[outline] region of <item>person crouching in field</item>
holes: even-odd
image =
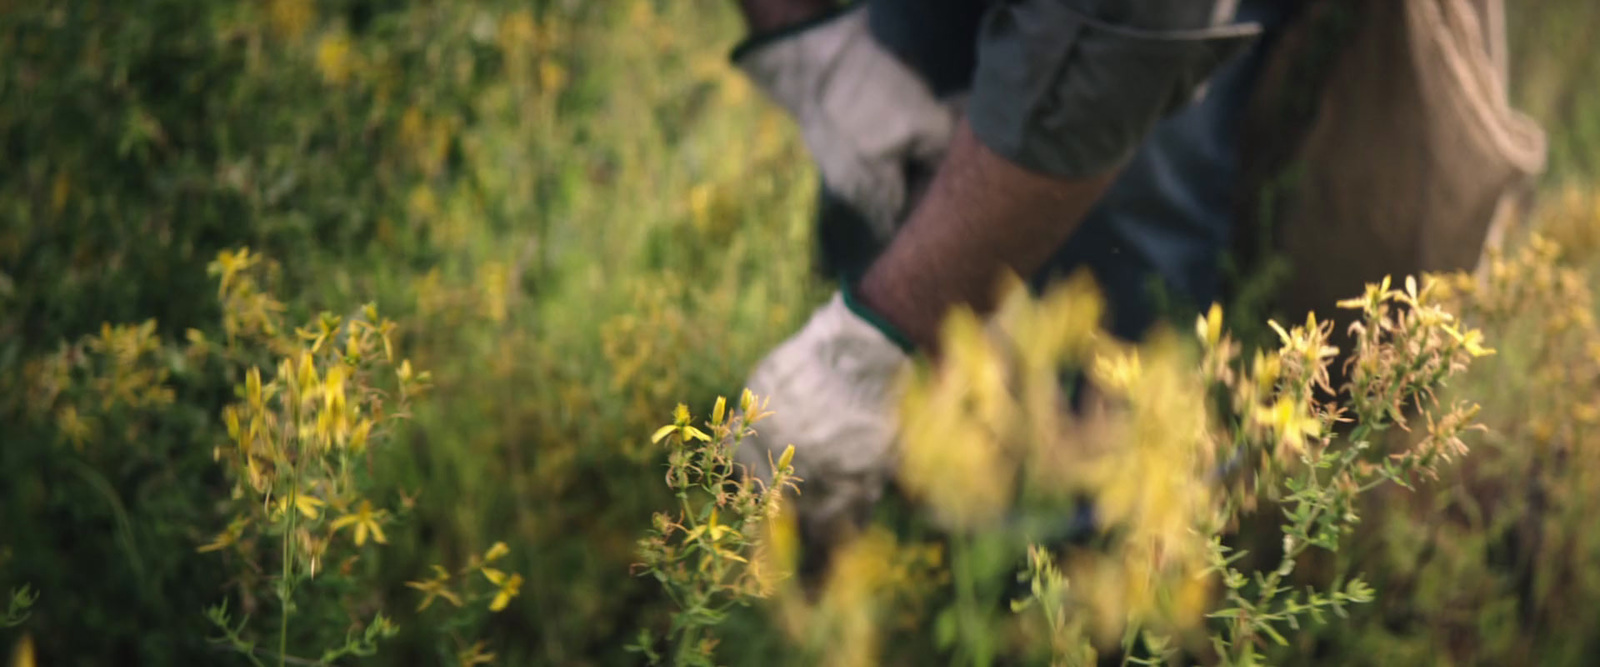
[[[1036,288],[1086,268],[1106,295],[1110,332],[1134,340],[1164,317],[1185,314],[1226,297],[1221,265],[1230,250],[1260,236],[1239,231],[1264,209],[1253,194],[1294,159],[1310,165],[1297,202],[1271,211],[1284,248],[1311,268],[1295,277],[1297,295],[1345,294],[1385,274],[1471,267],[1500,204],[1543,165],[1543,135],[1505,106],[1503,72],[1492,65],[1499,3],[1437,0],[870,0],[839,6],[829,0],[738,0],[752,34],[732,52],[735,65],[793,117],[821,175],[816,224],[821,269],[840,287],[804,326],[757,365],[747,385],[774,407],[739,460],[758,474],[769,474],[768,461],[792,443],[804,491],[796,501],[802,538],[811,553],[824,553],[863,523],[894,472],[896,376],[915,354],[936,354],[937,327],[953,305],[988,312],[996,279],[1005,271],[1030,278]],[[1310,77],[1301,65],[1330,24],[1356,27],[1334,37],[1341,56]],[[1289,86],[1317,84],[1317,103],[1278,123]],[[1333,200],[1342,219],[1317,216]],[[1443,240],[1418,245],[1418,229]]]

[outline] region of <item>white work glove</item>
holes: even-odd
[[[857,5],[794,32],[758,38],[734,50],[733,62],[762,90],[796,119],[807,147],[818,164],[825,189],[856,210],[880,242],[887,241],[909,211],[919,184],[908,183],[908,172],[930,177],[946,150],[959,118],[959,102],[939,100],[917,74],[885,49],[870,35],[866,5]]]
[[[745,440],[735,457],[752,474],[770,483],[771,465],[791,443],[796,450],[791,463],[801,480],[794,507],[807,540],[824,547],[864,522],[893,472],[893,445],[896,435],[900,376],[910,359],[899,343],[852,308],[841,291],[816,311],[801,330],[769,354],[756,368],[746,386],[767,401],[771,415],[755,424],[755,435]]]

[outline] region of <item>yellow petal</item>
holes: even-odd
[[[35,653],[33,643],[30,635],[24,634],[15,647],[12,656],[11,663],[12,667],[36,667]]]
[[[253,367],[247,372],[246,385],[246,398],[250,401],[252,405],[260,405],[262,398],[262,386],[259,368]]]
[[[1279,335],[1283,344],[1289,344],[1292,340],[1288,333],[1274,320],[1269,319],[1268,322],[1269,326]]]
[[[668,435],[675,431],[678,427],[675,425],[667,425],[659,428],[655,431],[651,438],[652,443],[658,443]]]
[[[319,515],[319,509],[324,503],[316,497],[304,494],[297,494],[295,502],[296,507],[307,519],[316,519]]]
[[[510,550],[508,546],[503,542],[496,541],[486,553],[484,557],[485,562],[489,562],[502,557],[508,554]]]
[[[1213,346],[1217,345],[1220,340],[1222,324],[1222,310],[1220,304],[1214,302],[1210,307],[1205,318],[1206,329],[1205,332],[1205,340],[1207,344]]]

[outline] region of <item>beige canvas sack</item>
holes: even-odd
[[[1282,251],[1292,263],[1293,274],[1277,300],[1284,313],[1332,314],[1334,301],[1360,293],[1364,283],[1421,272],[1474,268],[1498,219],[1505,220],[1545,166],[1545,136],[1535,122],[1512,109],[1508,101],[1503,0],[1355,0],[1342,9],[1356,8],[1357,24],[1333,60],[1309,126],[1291,131],[1304,139],[1294,154],[1282,156],[1300,164],[1275,214]],[[1268,70],[1265,88],[1271,90],[1273,76],[1293,76],[1291,69],[1275,64]],[[1283,141],[1286,136],[1247,127],[1261,141]]]

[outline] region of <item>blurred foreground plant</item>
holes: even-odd
[[[1441,281],[1408,279],[1399,291],[1386,280],[1341,306],[1360,310],[1344,385],[1334,392],[1329,370],[1340,352],[1328,343],[1333,325],[1313,318],[1288,330],[1273,322],[1281,344],[1246,357],[1222,327],[1222,310],[1215,306],[1195,323],[1199,349],[1162,330],[1136,345],[1114,340],[1097,327],[1104,307],[1088,278],[1080,276],[1036,299],[1012,280],[989,322],[958,309],[945,322],[939,363],[919,362],[906,378],[898,468],[900,487],[937,531],[951,558],[929,561],[949,575],[903,579],[906,548],[873,527],[835,559],[829,585],[817,596],[778,595],[775,611],[804,656],[836,664],[875,664],[908,647],[884,643],[884,619],[916,601],[906,587],[938,588],[943,605],[919,634],[955,664],[989,665],[1001,659],[1068,665],[1093,663],[1106,646],[1118,646],[1127,662],[1160,663],[1184,656],[1229,664],[1258,664],[1267,641],[1287,644],[1286,632],[1376,594],[1359,576],[1324,587],[1291,589],[1286,580],[1311,547],[1335,552],[1358,519],[1354,498],[1389,481],[1408,488],[1460,454],[1477,407],[1461,401],[1442,407],[1436,393],[1475,357],[1490,354],[1477,330],[1463,330],[1436,300]],[[729,429],[708,436],[691,425],[683,409],[657,436],[675,439],[669,485],[708,479],[704,493],[718,500],[697,511],[685,504],[681,513],[699,519],[685,529],[663,514],[645,544],[653,570],[683,573],[687,580],[658,575],[678,597],[687,589],[704,601],[710,589],[752,597],[767,592],[720,585],[707,569],[725,561],[713,510],[750,491],[729,492],[726,477],[685,475],[703,459],[716,462]],[[1222,543],[1244,516],[1269,502],[1283,507],[1282,551],[1258,566]],[[719,616],[681,613],[673,627],[714,623]],[[1392,427],[1418,431],[1413,445],[1379,436]],[[669,538],[680,530],[687,548],[674,552]],[[1007,582],[1020,579],[1027,588],[1014,600]],[[745,546],[748,524],[738,525],[734,546]],[[1092,509],[1093,528],[1073,522]],[[783,544],[781,518],[767,523]],[[712,643],[692,653],[708,660]],[[761,516],[754,506],[740,518]]]
[[[1312,546],[1334,551],[1358,520],[1353,497],[1389,481],[1409,488],[1418,478],[1436,476],[1439,466],[1466,451],[1460,435],[1471,427],[1476,406],[1460,402],[1441,408],[1435,393],[1475,357],[1490,354],[1477,330],[1461,331],[1433,297],[1439,281],[1407,279],[1405,291],[1390,290],[1388,279],[1340,306],[1361,310],[1363,319],[1351,327],[1356,347],[1346,360],[1350,381],[1334,393],[1328,368],[1340,351],[1328,344],[1333,325],[1312,318],[1291,330],[1269,322],[1281,340],[1277,350],[1257,352],[1246,365],[1237,344],[1222,330],[1220,307],[1197,319],[1196,334],[1203,350],[1198,370],[1171,338],[1159,332],[1135,349],[1098,336],[1087,347],[1070,327],[1040,327],[1051,315],[1020,301],[996,321],[1018,350],[1034,349],[1038,358],[1062,360],[1059,350],[1088,350],[1089,380],[1077,410],[1055,410],[1062,420],[1023,439],[1047,453],[1012,455],[1022,471],[1046,471],[1060,485],[1090,498],[1111,545],[1099,551],[1068,550],[1063,578],[1031,551],[1033,594],[1051,627],[1054,661],[1075,664],[1094,654],[1087,647],[1120,635],[1123,653],[1130,658],[1166,660],[1178,647],[1168,637],[1190,635],[1209,617],[1213,658],[1226,664],[1254,664],[1263,638],[1286,644],[1282,631],[1372,597],[1373,590],[1357,577],[1326,590],[1291,590],[1283,581]],[[1283,506],[1283,547],[1276,566],[1244,572],[1221,539],[1263,500]],[[1027,407],[1067,404],[1046,382],[1022,383],[1024,393],[987,410],[1036,418]],[[1427,425],[1425,434],[1409,449],[1387,449],[1378,434],[1392,426],[1408,427],[1408,410]],[[1211,601],[1212,573],[1221,574],[1222,599]],[[978,421],[990,434],[1016,419]],[[1071,465],[1039,466],[1070,451]],[[1084,638],[1063,642],[1059,634],[1076,630]],[[1334,429],[1345,421],[1354,425],[1343,438]],[[934,444],[907,438],[907,448]]]

